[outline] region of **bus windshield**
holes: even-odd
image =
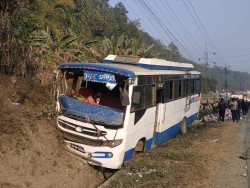
[[[123,126],[124,116],[127,105],[130,104],[128,96],[128,78],[124,76],[106,72],[89,70],[78,69],[74,69],[63,69],[59,71],[57,79],[58,108],[58,110],[65,116],[85,122],[108,126]]]

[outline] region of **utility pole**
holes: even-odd
[[[204,58],[204,76],[210,77],[209,71],[209,67],[208,54],[210,53],[214,55],[217,53],[213,52],[209,52],[207,46],[207,41],[205,44],[204,55],[203,60]],[[199,59],[200,61],[200,58]]]
[[[226,63],[224,68],[225,76],[225,85],[226,97],[228,101],[228,81],[227,83],[228,79],[227,81],[228,68],[231,66],[227,66]]]
[[[207,74],[208,78],[210,76],[209,73],[209,69],[208,58],[208,54],[207,43],[205,43],[204,58],[204,74]]]

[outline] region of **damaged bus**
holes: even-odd
[[[109,169],[119,169],[125,162],[133,157],[136,153],[149,150],[180,133],[186,133],[188,126],[198,117],[200,104],[200,73],[194,70],[193,65],[184,63],[172,62],[160,59],[148,58],[142,58],[130,56],[123,56],[109,55],[104,59],[103,63],[65,63],[60,65],[57,77],[57,109],[59,113],[57,120],[57,126],[60,132],[64,137],[67,149],[87,160],[89,164]]]

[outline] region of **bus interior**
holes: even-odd
[[[58,86],[59,108],[62,114],[71,118],[83,121],[91,121],[91,123],[97,123],[103,125],[118,126],[122,126],[126,107],[130,102],[128,96],[128,78],[124,76],[100,72],[95,72],[95,74],[103,74],[100,76],[112,77],[112,82],[108,82],[108,78],[101,81],[97,79],[94,79],[94,75],[87,75],[86,71],[82,69],[64,69],[59,72],[58,78]],[[97,97],[100,99],[97,101]]]

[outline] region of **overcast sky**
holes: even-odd
[[[213,62],[215,62],[217,66],[230,66],[230,70],[236,70],[250,73],[250,0],[110,0],[110,5],[113,6],[119,2],[123,3],[128,11],[128,17],[132,20],[139,19],[141,24],[141,29],[147,32],[156,39],[160,39],[163,43],[167,45],[172,41],[176,44],[183,55],[189,59],[191,59],[197,63],[204,64],[204,54],[207,43],[208,59],[210,66],[213,66]]]

